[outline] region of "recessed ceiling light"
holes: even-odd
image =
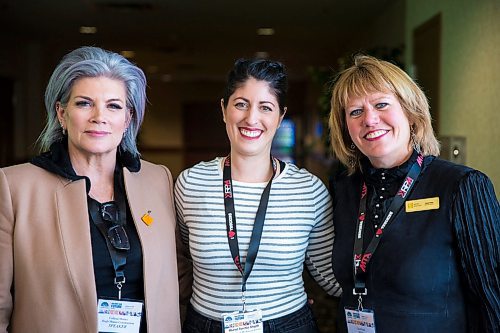
[[[148,73],[155,74],[153,73],[157,73],[159,69],[158,66],[154,65],[151,65],[146,68]]]
[[[275,31],[273,28],[258,28],[257,30],[257,34],[260,36],[269,36],[274,35]]]
[[[170,74],[165,74],[161,75],[161,81],[164,82],[171,82],[172,80],[172,75]]]
[[[82,34],[95,34],[97,31],[97,27],[93,26],[82,26],[79,28],[79,32]]]
[[[134,58],[135,56],[135,52],[131,50],[124,50],[119,53],[126,58]]]
[[[261,59],[265,59],[269,58],[269,53],[265,51],[259,51],[255,53],[255,57]]]

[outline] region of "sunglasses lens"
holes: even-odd
[[[108,238],[115,249],[120,250],[129,250],[130,248],[130,244],[125,230],[122,225],[119,225],[115,224],[108,229]]]

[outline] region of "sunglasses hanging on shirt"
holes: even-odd
[[[120,220],[120,212],[115,202],[109,202],[102,204],[99,203],[99,209],[100,215],[105,224],[107,237],[113,247],[117,250],[130,250],[130,245],[127,233],[123,225],[119,224]]]

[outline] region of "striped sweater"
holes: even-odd
[[[302,277],[304,261],[312,276],[330,295],[339,295],[341,291],[332,271],[331,258],[334,236],[331,199],[325,186],[315,175],[288,163],[281,174],[273,180],[269,200],[261,242],[255,264],[247,283],[246,299],[247,309],[258,308],[262,310],[264,320],[274,319],[291,313],[301,308],[307,300]],[[221,157],[208,162],[202,162],[182,172],[178,178],[175,187],[175,197],[177,218],[183,241],[188,247],[193,263],[193,293],[190,301],[195,310],[212,319],[221,320],[221,314],[241,310],[241,275],[232,260],[227,237],[223,194]],[[256,213],[262,193],[267,183],[246,183],[232,180],[241,263],[244,264]]]

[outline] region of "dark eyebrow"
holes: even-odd
[[[106,101],[106,102],[110,103],[108,102],[114,102],[116,101],[124,103],[125,102],[118,98],[113,98]]]
[[[76,95],[78,96],[74,96],[74,98],[81,98],[89,101],[93,101],[92,98],[91,98],[87,96],[81,95]],[[112,98],[108,100],[107,99],[106,103],[118,101],[119,102],[126,103],[119,98]]]
[[[76,95],[78,96],[74,96],[74,98],[80,98],[91,101],[92,99],[89,97],[81,95]]]
[[[271,104],[274,108],[275,106],[275,104],[273,102],[269,101],[261,101],[260,100],[259,105],[266,104],[266,103]],[[237,97],[233,99],[235,100],[239,99],[243,100],[248,103],[250,102],[247,98],[241,97]]]
[[[271,104],[274,108],[275,106],[275,104],[273,102],[269,101],[262,101],[258,103],[261,104],[267,104],[265,103]]]

